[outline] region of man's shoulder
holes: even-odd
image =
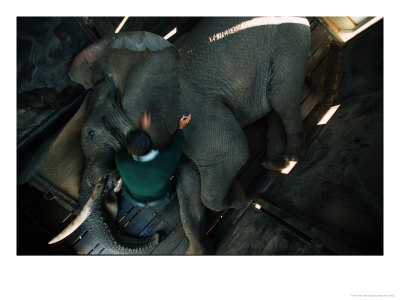
[[[118,161],[128,161],[130,160],[130,156],[129,155],[125,149],[121,149],[115,152],[115,160]]]

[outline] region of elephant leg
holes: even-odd
[[[221,99],[213,99],[203,98],[200,105],[195,107],[199,110],[190,109],[194,116],[186,129],[185,127],[185,155],[191,159],[197,168],[200,179],[199,193],[201,202],[206,208],[216,211],[220,211],[230,207],[239,207],[240,205],[237,200],[241,198],[240,186],[232,189],[230,194],[237,195],[239,197],[230,197],[228,193],[239,170],[247,161],[249,153],[247,140],[242,128],[232,112],[224,103]]]
[[[281,119],[286,133],[287,153],[290,159],[298,159],[304,156],[305,148],[304,133],[300,106],[302,89],[304,84],[305,77],[308,48],[304,47],[304,51],[300,51],[302,47],[300,47],[295,51],[290,51],[289,46],[285,45],[281,45],[280,49],[286,49],[288,50],[277,51],[276,55],[273,61],[272,68],[272,75],[270,89],[270,97],[271,105],[273,109]]]
[[[177,182],[176,184],[180,207],[180,212],[182,224],[189,242],[189,246],[186,254],[193,254],[200,255],[213,253],[213,247],[211,242],[206,235],[205,220],[205,215],[206,209],[202,204],[200,198],[200,175],[196,166],[192,161],[184,158],[177,168]]]
[[[289,162],[284,156],[286,140],[285,130],[281,120],[277,114],[273,110],[266,116],[267,126],[267,149],[266,156],[262,164],[265,169],[273,171],[280,171],[288,166]]]
[[[219,133],[222,137],[215,137],[215,141],[224,140],[224,144],[220,144],[219,148],[215,147],[211,147],[213,150],[213,161],[208,161],[196,165],[199,167],[201,180],[201,202],[208,208],[215,211],[221,211],[227,208],[239,208],[244,204],[244,200],[241,189],[237,187],[235,180],[238,170],[246,163],[248,156],[248,147],[246,137],[237,123],[237,128],[231,122],[230,126],[226,126],[226,132],[221,130]],[[229,135],[230,130],[236,130],[235,134]]]

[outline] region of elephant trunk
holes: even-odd
[[[88,174],[92,172],[85,171],[81,185],[80,198],[90,194],[89,200],[85,203],[75,219],[58,235],[49,242],[49,244],[55,243],[65,238],[75,230],[82,224],[87,228],[91,236],[101,244],[106,249],[116,254],[143,254],[144,251],[159,244],[160,237],[158,232],[151,236],[137,237],[129,235],[120,231],[116,224],[114,219],[105,211],[103,203],[104,197],[108,189],[107,184],[110,175],[105,175],[98,177],[93,188],[87,185]]]

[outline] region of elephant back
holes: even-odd
[[[192,87],[197,92],[209,98],[223,101],[232,110],[243,127],[258,119],[270,111],[271,107],[268,97],[268,90],[273,71],[272,67],[276,53],[284,47],[288,55],[299,51],[308,52],[309,44],[309,27],[308,20],[303,18],[264,17],[258,18],[246,18],[229,17],[225,18],[205,18],[201,21],[185,36],[176,43],[180,56],[180,61],[178,71],[180,78]]]
[[[83,85],[87,89],[92,88],[96,82],[95,83],[93,73],[96,66],[100,64],[102,59],[107,55],[110,49],[126,49],[135,52],[139,52],[146,51],[150,52],[163,50],[170,47],[174,47],[170,42],[155,34],[143,31],[138,31],[134,32],[131,32],[115,34],[95,42],[79,53],[75,58],[68,72],[69,75],[72,80]]]

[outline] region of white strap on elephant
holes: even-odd
[[[272,25],[276,25],[288,23],[302,24],[310,27],[309,22],[306,18],[296,17],[259,17],[249,20],[245,21],[222,32],[217,33],[208,38],[210,42],[214,42],[227,36],[249,28],[259,26]]]

